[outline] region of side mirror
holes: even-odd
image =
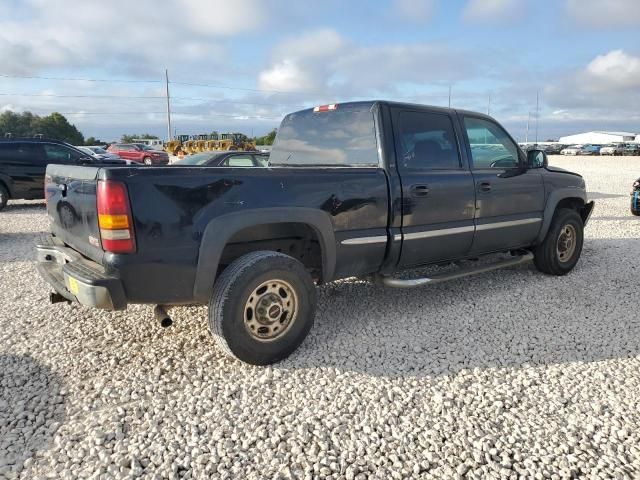
[[[86,157],[81,157],[79,160],[79,164],[84,165],[90,164],[94,162],[93,158],[92,158],[88,156],[84,156]]]
[[[527,152],[527,168],[533,169],[536,168],[543,168],[548,166],[548,159],[546,153],[543,151],[534,149]]]

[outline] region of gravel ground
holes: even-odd
[[[175,327],[163,330],[153,321],[150,306],[134,306],[125,312],[109,313],[82,307],[46,303],[49,290],[35,272],[33,242],[48,227],[42,202],[12,203],[0,216],[0,478],[231,478],[235,479],[290,478],[640,478],[640,320],[637,312],[640,248],[640,219],[629,215],[629,187],[640,174],[640,158],[554,158],[551,163],[583,173],[596,206],[586,237],[582,261],[567,278],[542,276],[528,265],[416,290],[393,290],[357,281],[345,281],[322,287],[315,327],[304,345],[288,360],[269,368],[252,367],[227,359],[217,350],[207,330],[204,307],[174,308]]]

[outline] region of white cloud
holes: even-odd
[[[421,24],[427,23],[433,16],[435,4],[434,0],[394,0],[392,4],[392,11],[401,19],[412,23]]]
[[[592,87],[597,90],[605,90],[623,88],[640,88],[640,57],[635,57],[626,53],[622,50],[615,50],[603,55],[599,55],[587,65],[586,72],[591,81]]]
[[[523,17],[527,8],[527,0],[469,0],[463,12],[463,17],[466,21],[482,23],[499,23],[516,20]]]
[[[623,27],[628,26],[637,28],[640,17],[640,1],[636,0],[566,0],[566,5],[567,13],[581,24],[593,27],[607,28],[610,27]]]
[[[413,83],[424,85],[453,82],[464,78],[473,70],[472,63],[464,54],[445,45],[417,43],[413,44],[394,44],[379,46],[358,46],[344,39],[334,30],[322,29],[287,41],[275,48],[271,64],[259,74],[259,86],[263,89],[283,91],[304,92],[314,95],[323,94],[325,99],[330,95],[334,99],[352,96],[364,96],[381,91],[394,91],[400,83]]]
[[[235,0],[231,2],[223,0],[171,0],[160,3],[150,0],[111,0],[107,2],[100,0],[87,0],[80,2],[73,0],[25,0],[11,15],[0,17],[0,56],[3,60],[3,72],[19,74],[34,73],[53,68],[95,67],[108,66],[115,70],[124,70],[132,72],[149,71],[160,71],[163,66],[180,61],[184,65],[205,58],[209,60],[221,59],[223,55],[221,45],[229,37],[258,28],[267,15],[260,0]]]
[[[640,89],[640,58],[620,50],[615,50],[597,56],[582,68],[564,73],[556,73],[554,84],[549,84],[544,88],[543,95],[547,104],[558,113],[554,112],[558,119],[565,121],[577,121],[586,122],[590,119],[592,124],[602,123],[601,130],[606,125],[637,129],[640,122],[640,98],[637,93]]]

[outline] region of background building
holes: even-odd
[[[565,144],[603,144],[616,143],[631,142],[635,141],[637,136],[640,137],[640,135],[628,132],[615,132],[596,131],[592,132],[589,132],[560,137],[559,142]]]

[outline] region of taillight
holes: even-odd
[[[101,240],[104,250],[115,253],[134,253],[136,248],[133,223],[126,185],[121,182],[106,180],[99,180],[97,187],[97,209]]]

